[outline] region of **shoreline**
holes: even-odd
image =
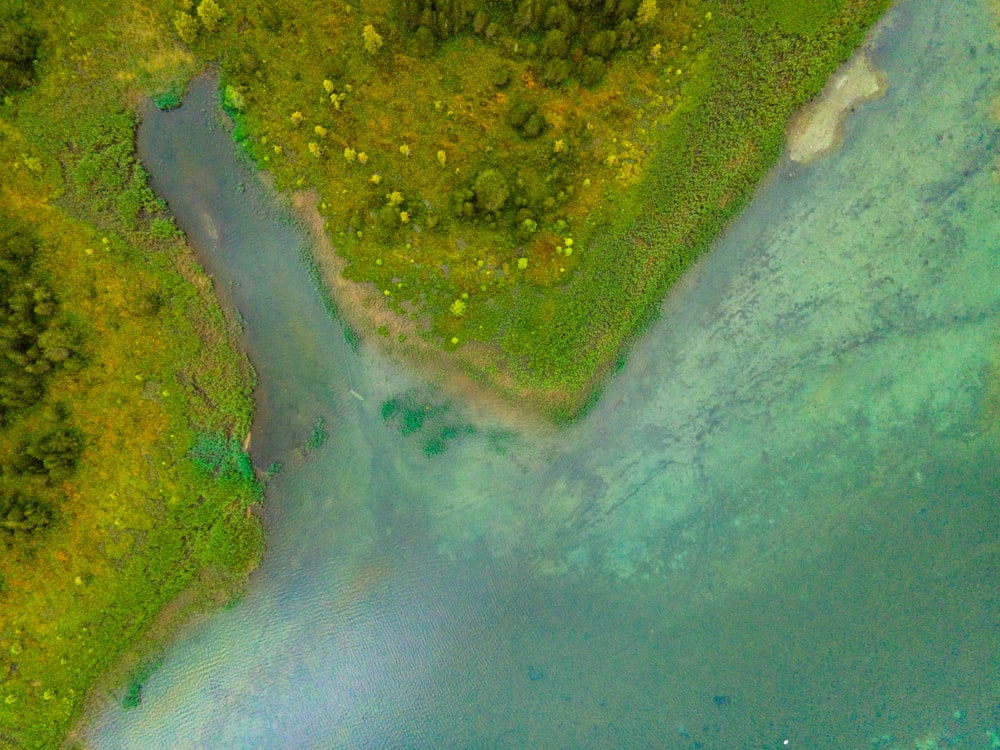
[[[86,732],[107,708],[120,700],[115,693],[126,688],[135,673],[145,664],[153,661],[184,635],[214,616],[228,604],[242,595],[256,566],[230,581],[213,579],[209,570],[204,568],[196,574],[194,580],[178,592],[163,608],[135,643],[106,671],[90,686],[62,742],[62,747],[77,747],[88,750],[93,746],[87,742]]]

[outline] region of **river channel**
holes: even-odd
[[[900,0],[871,35],[871,57],[887,78],[885,97],[859,105],[846,123],[842,146],[807,166],[779,162],[746,211],[664,301],[661,318],[639,341],[597,405],[578,423],[549,432],[514,429],[457,403],[364,344],[352,346],[309,275],[307,232],[246,164],[223,122],[213,79],[197,78],[177,111],[148,113],[139,131],[140,156],[227,306],[243,322],[243,343],[260,378],[251,452],[257,467],[284,464],[266,490],[267,555],[239,602],[182,633],[144,686],[139,707],[108,706],[86,730],[93,748],[833,748],[1000,747],[1000,137],[1000,34],[994,9],[984,0]],[[309,445],[320,420],[329,439]]]

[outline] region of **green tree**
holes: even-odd
[[[617,33],[613,30],[603,30],[595,33],[587,40],[586,49],[588,54],[605,59],[610,58],[613,53],[617,43]]]
[[[173,23],[179,37],[187,44],[192,44],[197,37],[199,29],[197,22],[189,13],[182,11],[177,11],[174,16]]]
[[[41,39],[41,33],[30,27],[18,16],[10,15],[0,15],[0,96],[16,90],[26,88],[34,82],[34,71],[33,64]]]
[[[223,11],[214,0],[202,0],[197,9],[197,13],[207,31],[212,32],[216,30],[224,15]]]
[[[436,39],[433,32],[427,26],[419,26],[413,36],[413,43],[416,54],[421,57],[429,57],[433,55],[436,47]]]
[[[74,471],[82,451],[82,437],[77,430],[63,426],[33,436],[23,443],[15,462],[15,469],[22,473],[46,475],[53,480],[63,479]]]
[[[569,41],[566,34],[559,28],[548,30],[543,38],[541,46],[541,54],[546,57],[562,58],[566,56],[569,50]]]
[[[510,189],[506,179],[497,169],[485,169],[477,175],[474,185],[474,189],[477,205],[479,209],[492,212],[499,211],[505,206],[510,194]]]
[[[585,56],[580,63],[578,73],[581,83],[585,86],[592,86],[598,83],[604,75],[606,68],[606,63],[600,58],[592,56]]]
[[[58,302],[50,290],[36,275],[34,262],[37,251],[37,240],[31,233],[0,213],[0,424],[13,412],[32,406],[44,394],[44,381],[47,374],[70,356],[76,345],[72,331],[60,320]]]
[[[523,138],[532,139],[541,135],[545,128],[545,122],[538,110],[537,104],[523,99],[513,98],[504,117],[508,124],[516,130]]]

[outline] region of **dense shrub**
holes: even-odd
[[[522,99],[512,99],[508,107],[505,118],[508,124],[518,132],[523,138],[530,139],[539,137],[545,131],[545,122],[536,103]]]
[[[36,272],[34,265],[37,252],[37,239],[29,232],[4,216],[0,216],[0,425],[13,413],[34,405],[44,393],[46,376],[71,356],[77,345],[74,333],[60,315],[58,301]]]
[[[578,1],[568,4],[562,0],[494,0],[487,2],[480,0],[395,0],[395,19],[400,30],[413,38],[413,49],[419,56],[427,56],[433,53],[436,40],[446,40],[455,35],[466,33],[493,38],[503,29],[512,29],[518,37],[516,45],[499,47],[501,54],[516,54],[528,59],[538,59],[537,76],[550,85],[558,84],[575,73],[584,87],[598,84],[603,73],[592,64],[580,65],[578,51],[609,61],[615,52],[637,47],[650,25],[649,20],[656,15],[656,4],[648,2],[640,19],[640,0],[606,0],[602,2]],[[542,130],[533,122],[522,135],[535,138]]]
[[[0,540],[7,544],[20,538],[28,537],[42,530],[52,522],[53,514],[51,507],[42,502],[16,491],[0,490]]]
[[[41,40],[41,34],[29,26],[18,16],[0,14],[0,96],[30,86],[34,81],[34,69],[33,65]]]
[[[190,450],[191,459],[197,467],[216,478],[227,479],[240,479],[251,482],[255,482],[255,474],[249,457],[235,438],[226,438],[222,433],[203,433],[197,436]]]
[[[597,84],[604,75],[606,68],[606,63],[601,58],[592,56],[584,56],[579,64],[578,73],[581,83],[587,86],[592,86]]]
[[[564,31],[557,28],[548,31],[543,38],[541,46],[541,55],[548,57],[563,57],[569,52],[569,41]]]
[[[570,64],[566,60],[560,59],[551,59],[545,63],[541,70],[540,75],[541,80],[548,84],[553,85],[559,84],[568,78],[572,71]]]
[[[81,193],[86,195],[95,215],[111,212],[116,213],[128,229],[137,229],[140,217],[161,212],[164,207],[148,186],[146,171],[135,161],[134,131],[137,119],[132,112],[121,112],[105,116],[80,128],[74,144],[76,155],[70,175],[74,187]]]

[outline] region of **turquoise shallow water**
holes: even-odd
[[[1000,134],[988,111],[1000,92],[997,25],[985,2],[902,0],[872,39],[873,57],[889,81],[886,97],[858,107],[839,150],[807,167],[780,163],[749,208],[665,302],[661,319],[637,344],[626,366],[585,421],[552,435],[523,434],[480,420],[371,351],[354,352],[324,310],[299,253],[308,240],[236,157],[215,107],[211,80],[196,81],[181,110],[146,117],[139,144],[157,191],[166,198],[224,298],[246,321],[244,342],[261,378],[252,446],[256,464],[286,463],[267,491],[268,556],[239,604],[183,634],[143,689],[142,705],[129,711],[111,705],[89,726],[88,741],[96,748],[324,748],[901,747],[986,747],[1000,724],[1000,508],[997,416],[1000,409]],[[388,400],[422,408],[423,426],[412,435],[381,413]],[[318,418],[325,421],[330,438],[320,449],[305,449]],[[425,449],[444,437],[447,450],[429,457]]]

